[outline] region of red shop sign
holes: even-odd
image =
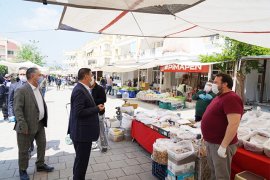
[[[160,66],[160,71],[163,72],[197,72],[195,73],[201,72],[208,73],[209,69],[209,65],[185,65],[173,64],[169,64],[171,65]]]

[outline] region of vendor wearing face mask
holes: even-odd
[[[18,76],[20,80],[17,82],[10,85],[8,99],[8,110],[9,120],[10,122],[14,122],[15,121],[14,110],[14,95],[16,90],[20,87],[27,82],[26,73],[26,72],[28,68],[24,67],[20,67],[22,68],[19,68]]]
[[[211,179],[230,179],[232,158],[236,152],[237,148],[236,144],[238,140],[237,137],[237,130],[239,126],[240,120],[243,113],[243,102],[237,94],[231,90],[233,85],[233,81],[230,75],[221,73],[215,76],[214,82],[212,86],[212,91],[218,96],[213,99],[209,106],[207,108],[202,118],[201,127],[203,137],[206,142],[208,164],[210,168],[211,172]]]
[[[204,87],[204,89],[199,90],[197,93],[192,96],[193,101],[194,100],[197,100],[195,110],[195,120],[196,122],[201,121],[203,115],[207,107],[211,102],[215,95],[212,91],[212,82],[207,82]]]

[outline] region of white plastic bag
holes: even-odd
[[[269,157],[270,157],[270,139],[266,142],[265,142],[263,146],[265,155]]]
[[[123,113],[122,116],[123,116],[122,119],[121,127],[125,129],[131,129],[132,121],[133,117],[128,115],[128,114]]]
[[[248,139],[249,140],[243,140],[244,148],[247,150],[258,153],[262,154],[264,150],[264,143],[268,141],[270,139],[268,134],[262,133],[263,132],[259,132],[253,131],[255,132],[251,133]]]

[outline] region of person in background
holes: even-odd
[[[23,85],[27,82],[26,73],[26,72],[28,68],[26,67],[20,67],[18,73],[18,75],[19,81],[12,84],[10,86],[8,97],[8,111],[9,121],[11,122],[15,122],[14,109],[14,95],[17,89]]]
[[[192,100],[197,100],[195,110],[195,121],[197,122],[201,121],[203,115],[207,107],[211,102],[215,95],[212,91],[212,82],[208,81],[205,85],[204,88],[201,84],[198,91],[198,92],[192,96]]]
[[[105,90],[106,88],[106,79],[103,77],[101,77],[100,84]]]
[[[97,141],[100,132],[99,121],[98,113],[104,110],[104,105],[100,104],[101,105],[96,105],[94,100],[91,94],[90,85],[92,81],[93,76],[91,70],[88,68],[81,68],[78,73],[78,78],[79,82],[74,88],[72,92],[71,99],[71,106],[69,122],[68,129],[68,134],[70,134],[70,138],[72,139],[76,155],[73,168],[73,180],[84,180],[85,178],[90,156],[92,144],[93,141]]]
[[[232,158],[236,152],[237,148],[236,144],[238,140],[237,137],[237,132],[243,112],[243,103],[240,97],[236,93],[231,90],[233,85],[233,81],[230,75],[221,73],[216,75],[212,88],[213,93],[217,94],[217,97],[214,98],[207,108],[202,118],[201,125],[202,134],[204,139],[206,143],[207,153],[207,160],[209,167],[211,171],[211,180],[221,179],[228,180],[230,179]]]
[[[67,83],[67,81],[65,77],[62,77],[61,79],[62,83],[61,83],[63,88],[64,90]]]
[[[4,84],[5,80],[2,75],[1,77],[0,75],[0,113],[2,110],[5,98],[5,90],[6,92],[5,85]],[[0,121],[4,121],[4,117],[2,117],[1,116]]]
[[[93,77],[91,83],[90,81],[90,86],[91,94],[96,104],[97,105],[101,104],[104,105],[106,101],[106,96],[105,89],[101,86],[97,84],[94,78]],[[105,108],[104,110],[99,112],[100,131],[100,136],[106,138],[104,134],[105,127],[104,126],[104,120]],[[101,144],[103,145],[108,146],[107,139]],[[97,147],[97,143],[96,142],[94,143],[93,141],[93,147]]]
[[[14,111],[16,119],[16,123],[14,129],[17,133],[17,140],[19,156],[18,160],[19,166],[19,174],[21,180],[28,180],[30,179],[28,175],[27,170],[29,163],[29,155],[28,151],[34,139],[36,140],[37,148],[36,170],[38,171],[53,172],[54,168],[45,164],[46,137],[45,132],[45,127],[47,127],[47,120],[48,118],[47,107],[38,87],[38,81],[41,76],[40,71],[36,68],[29,68],[26,73],[27,81],[29,81],[16,90],[14,97]]]
[[[42,94],[43,99],[45,96],[45,95],[47,87],[47,80],[45,75],[42,75],[41,78],[40,77],[38,84],[39,82],[39,86]]]
[[[61,87],[62,81],[60,77],[56,77],[58,78],[56,79],[55,83],[56,81],[57,91],[61,89]]]
[[[109,91],[109,95],[111,95],[111,93],[113,82],[112,77],[109,77],[108,81],[107,79],[107,88],[106,95]]]
[[[9,90],[11,83],[11,78],[9,74],[6,74],[4,80],[5,78],[4,85],[5,90],[3,102],[2,111],[4,117],[5,118],[3,119],[8,121],[8,98]]]
[[[132,87],[132,81],[130,80],[128,80],[128,86],[131,87]]]
[[[51,85],[52,79],[51,75],[48,75],[48,81],[50,87]]]

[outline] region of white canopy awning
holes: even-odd
[[[8,68],[8,72],[11,73],[17,73],[19,68],[21,67],[25,67],[29,68],[34,67],[38,68],[42,73],[46,74],[48,73],[48,69],[46,67],[42,67],[36,64],[29,61],[18,63],[14,63],[6,61],[0,61],[0,65],[7,66]]]
[[[67,6],[64,10],[59,25],[59,29],[66,30],[88,32],[106,34],[113,34],[137,36],[148,37],[175,38],[200,37],[218,34],[223,35],[241,41],[252,44],[270,48],[270,0],[260,0],[256,1],[252,0],[208,0],[203,2],[195,0],[191,1],[183,0],[166,0],[168,1],[154,0],[143,1],[139,0],[121,0],[117,1],[105,0],[96,1],[70,0],[48,0],[48,3],[62,4]]]

